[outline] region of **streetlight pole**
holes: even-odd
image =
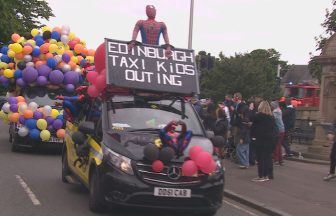
[[[188,49],[192,49],[192,40],[193,24],[193,18],[194,4],[194,0],[191,0],[190,5],[190,12],[189,27],[189,32],[188,45]]]

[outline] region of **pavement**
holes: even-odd
[[[336,209],[335,201],[336,187],[336,179],[327,182],[323,181],[323,177],[327,174],[330,166],[326,165],[307,163],[303,163],[296,161],[285,161],[285,166],[274,166],[274,173],[275,179],[267,182],[252,182],[251,179],[257,176],[257,166],[246,169],[239,169],[237,165],[228,160],[225,160],[226,178],[225,196],[257,209],[268,215],[300,215],[311,216],[315,215],[324,216],[335,215]]]

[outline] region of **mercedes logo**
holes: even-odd
[[[172,166],[168,168],[167,173],[168,177],[173,180],[176,180],[180,178],[181,176],[181,172],[179,167],[175,166]]]

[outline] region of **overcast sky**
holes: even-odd
[[[286,60],[291,64],[307,64],[309,59],[309,52],[314,52],[316,43],[313,38],[324,31],[320,25],[324,20],[326,8],[331,8],[332,0],[195,0],[193,43],[193,48],[197,51],[204,50],[216,56],[222,51],[224,55],[229,56],[238,53],[245,53],[259,48],[263,49],[274,48],[282,54],[282,60]],[[122,40],[130,40],[135,23],[140,19],[146,19],[145,6],[152,3],[157,9],[157,21],[164,21],[167,26],[171,44],[176,47],[187,48],[188,44],[188,33],[190,0],[47,0],[56,16],[46,23],[51,27],[64,25],[69,25],[72,31],[79,37],[86,40],[88,48],[95,48],[101,43],[105,37]],[[138,40],[142,40],[139,33]]]

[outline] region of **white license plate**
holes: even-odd
[[[154,190],[154,196],[165,197],[173,197],[186,198],[190,198],[191,196],[191,190],[189,189],[183,189],[171,188],[167,188],[155,187]]]
[[[50,142],[58,143],[62,143],[63,141],[63,140],[58,138],[52,137],[51,137],[49,141]]]

